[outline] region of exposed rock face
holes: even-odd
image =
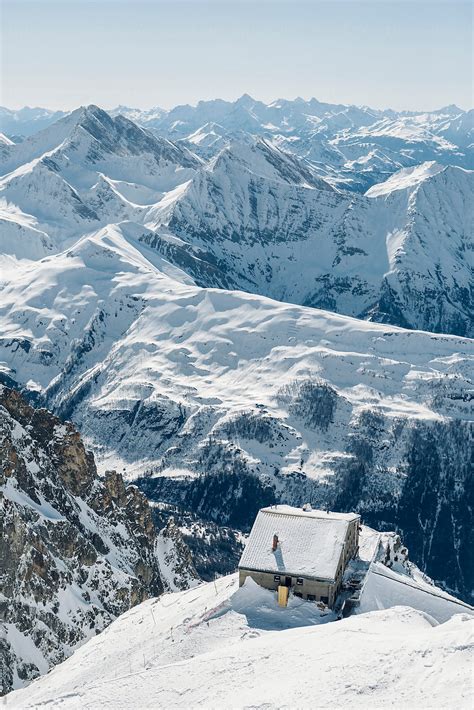
[[[0,544],[0,671],[3,693],[23,685],[65,658],[79,645],[102,629],[120,614],[149,596],[160,593],[162,589],[155,549],[155,530],[146,497],[134,486],[125,486],[120,474],[108,472],[103,481],[98,478],[93,455],[85,449],[78,432],[72,424],[62,422],[46,410],[33,408],[14,390],[0,387],[0,506],[2,525]]]
[[[183,540],[191,554],[193,565],[202,581],[212,581],[217,576],[227,575],[235,571],[243,551],[244,544],[244,538],[240,531],[226,526],[220,526],[209,520],[201,520],[198,515],[179,507],[161,503],[152,507],[155,524],[158,529],[164,528],[171,517],[181,533]]]
[[[165,526],[158,535],[156,545],[163,585],[166,591],[180,591],[195,586],[199,583],[200,579],[194,565],[190,550],[185,542],[181,531],[175,522],[174,518],[170,516]]]

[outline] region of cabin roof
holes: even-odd
[[[306,510],[281,505],[260,509],[255,521],[239,564],[240,568],[259,571],[333,581],[336,577],[338,565],[350,522],[359,519],[358,515],[351,513],[335,513],[317,510]],[[273,534],[278,536],[278,546],[276,551],[272,550]]]
[[[275,514],[316,518],[327,520],[338,520],[350,522],[360,519],[360,515],[352,512],[346,512],[344,513],[310,508],[309,510],[306,510],[301,507],[295,507],[287,505],[274,505],[261,509],[261,512],[271,512]]]

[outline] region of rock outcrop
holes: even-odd
[[[164,528],[158,533],[156,546],[162,580],[165,590],[171,592],[180,591],[195,586],[201,581],[195,568],[190,549],[185,543],[182,532],[176,523],[172,515],[168,520]]]
[[[2,523],[0,545],[0,673],[3,693],[21,686],[63,660],[90,637],[99,632],[121,613],[150,596],[162,592],[162,587],[155,547],[156,535],[149,506],[144,495],[134,486],[125,486],[121,475],[108,471],[103,480],[98,477],[93,455],[87,451],[76,428],[69,422],[64,423],[45,409],[35,409],[15,390],[0,387],[0,507]]]

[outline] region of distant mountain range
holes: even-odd
[[[146,130],[119,114],[114,118],[95,106],[79,109],[18,144],[0,144],[0,210],[2,251],[35,259],[62,249],[82,235],[112,222],[131,221],[144,228],[140,238],[167,259],[187,272],[198,285],[242,289],[281,300],[417,329],[471,336],[474,321],[472,273],[473,173],[459,166],[430,161],[400,169],[362,195],[344,189],[328,179],[313,161],[286,150],[291,142],[275,135],[270,139],[241,130],[239,138],[226,133],[216,155],[208,157],[194,153],[192,140],[174,141]],[[268,107],[245,98],[230,107],[224,102],[217,115],[251,128],[241,115],[265,115],[286,116],[303,115],[300,102]],[[213,108],[201,103],[196,109],[175,109],[191,131],[191,118]],[[177,134],[177,119],[169,122],[172,112],[166,115],[165,132]],[[457,156],[443,142],[446,160]],[[321,145],[319,134],[313,133],[312,144]]]
[[[435,160],[443,164],[454,164],[470,169],[474,168],[474,110],[464,111],[453,104],[430,112],[396,111],[321,102],[313,98],[309,102],[299,98],[293,101],[282,99],[266,104],[245,94],[234,102],[221,100],[201,101],[196,106],[184,105],[168,110],[157,108],[144,110],[120,106],[107,112],[112,116],[123,115],[136,123],[171,139],[183,141],[191,145],[194,151],[206,157],[216,154],[229,139],[248,133],[269,138],[286,149],[310,160],[333,181],[350,189],[361,191],[402,167],[409,167],[427,160]],[[16,111],[0,107],[0,131],[9,136],[28,137],[68,114],[41,108],[26,108]]]

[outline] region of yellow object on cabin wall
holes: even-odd
[[[289,588],[285,586],[280,585],[279,587],[278,585],[278,605],[283,607],[287,607],[288,600]]]

